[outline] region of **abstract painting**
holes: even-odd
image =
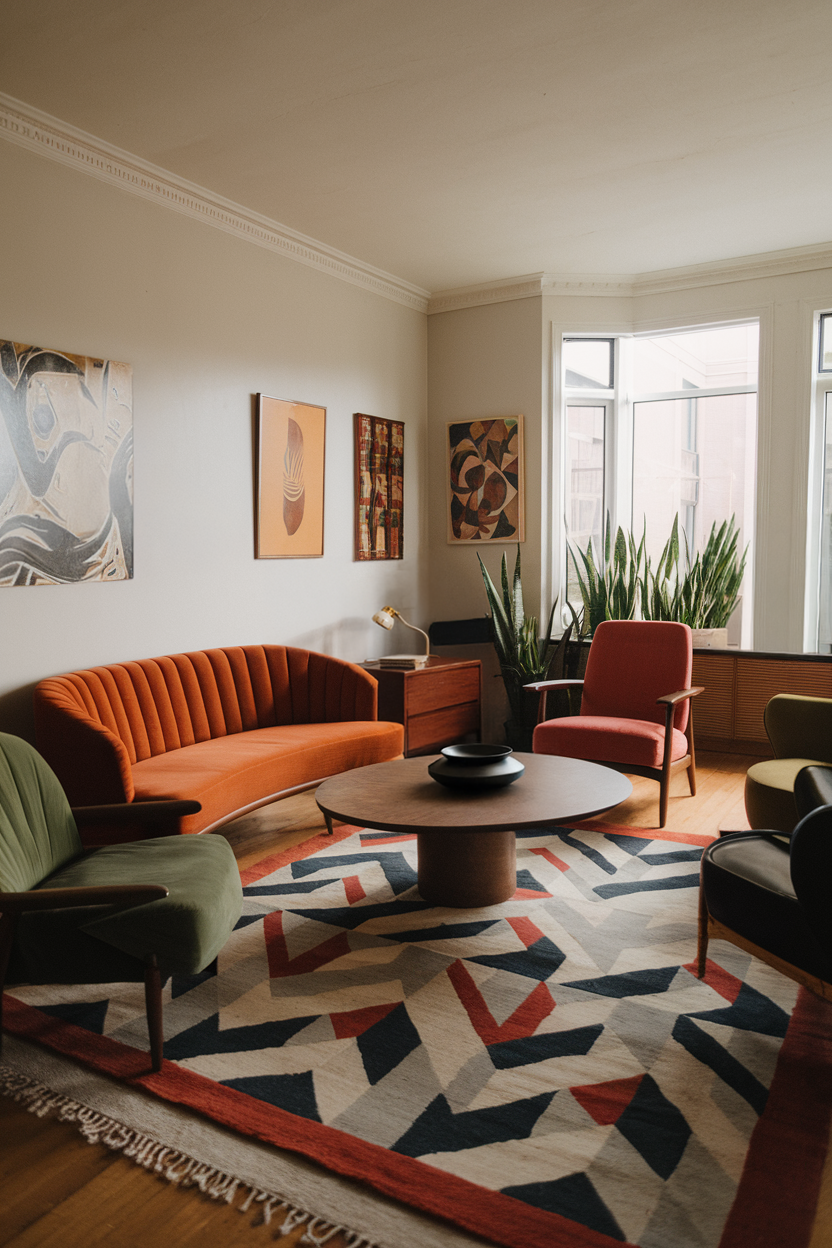
[[[256,558],[322,557],[323,552],[324,518],[324,473],[326,409],[318,406],[275,399],[261,394],[257,396],[257,497]]]
[[[403,559],[403,471],[404,423],[355,413],[355,428],[356,518],[355,531],[355,560]]]
[[[130,365],[0,340],[0,586],[19,586],[130,579],[133,574],[133,447],[132,370]]]
[[[448,541],[524,541],[523,416],[518,416],[454,422],[448,425]]]

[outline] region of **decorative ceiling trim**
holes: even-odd
[[[161,205],[422,313],[428,309],[429,292],[234,203],[16,100],[0,92],[0,137]]]
[[[832,242],[816,245],[637,275],[617,274],[530,275],[436,293],[430,297],[427,310],[429,314],[471,307],[541,294],[607,298],[630,298],[668,293],[716,285],[723,285],[832,268]]]
[[[538,273],[439,292],[431,296],[427,307],[428,315],[465,308],[537,296],[542,294],[545,274]]]

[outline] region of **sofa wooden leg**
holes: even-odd
[[[145,989],[145,1001],[153,1072],[160,1072],[163,1056],[163,1017],[161,976],[155,955],[152,955],[150,963],[146,967],[144,979]]]

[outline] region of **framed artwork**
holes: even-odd
[[[322,557],[323,552],[324,516],[324,472],[326,408],[272,398],[261,394],[257,396],[257,469],[256,558]]]
[[[355,471],[356,483],[355,560],[403,559],[403,473],[404,423],[355,413]]]
[[[132,368],[127,364],[0,340],[0,587],[130,579],[133,574],[133,445]]]
[[[448,425],[447,460],[448,504],[448,542],[453,543],[468,541],[524,541],[524,477],[523,416],[453,422]]]

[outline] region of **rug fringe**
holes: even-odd
[[[375,1242],[344,1226],[333,1224],[295,1205],[279,1194],[253,1186],[234,1176],[160,1143],[148,1135],[61,1094],[9,1067],[0,1065],[0,1092],[40,1118],[55,1112],[60,1120],[77,1125],[83,1137],[91,1144],[101,1143],[173,1184],[184,1188],[196,1187],[209,1198],[231,1204],[239,1191],[248,1192],[238,1211],[245,1214],[256,1205],[260,1206],[258,1223],[270,1225],[276,1213],[283,1219],[274,1236],[284,1236],[301,1226],[305,1226],[304,1234],[297,1242],[310,1248],[324,1248],[338,1234],[343,1235],[348,1248],[378,1248]]]

